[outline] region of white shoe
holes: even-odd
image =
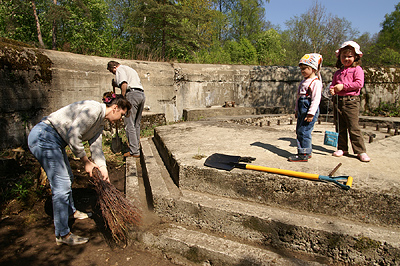
[[[83,219],[90,218],[92,215],[92,213],[88,212],[90,213],[85,213],[78,210],[77,209],[73,215],[73,218],[81,220]]]

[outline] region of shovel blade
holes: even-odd
[[[112,138],[111,149],[111,150],[113,153],[117,153],[121,152],[122,148],[122,140],[117,133],[116,137]]]
[[[218,169],[230,171],[231,170],[239,163],[241,157],[239,156],[226,155],[224,154],[215,153],[213,154],[207,158],[204,164],[206,166]]]

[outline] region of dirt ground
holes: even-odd
[[[64,245],[58,247],[55,242],[54,227],[52,217],[51,197],[48,188],[44,197],[36,201],[27,208],[19,205],[16,201],[6,204],[2,203],[2,214],[0,222],[0,265],[39,265],[43,266],[58,265],[155,265],[176,265],[157,251],[149,251],[138,243],[132,243],[124,248],[114,244],[105,225],[96,201],[97,196],[87,174],[85,174],[81,163],[71,158],[70,162],[75,176],[73,187],[73,195],[76,209],[87,212],[93,212],[93,218],[82,220],[70,220],[71,231],[75,234],[90,238],[89,243],[72,247]],[[113,162],[108,162],[111,183],[123,192],[125,183],[125,165],[118,164]],[[34,167],[40,169],[39,164],[36,163]],[[18,172],[22,173],[23,169],[18,168]]]

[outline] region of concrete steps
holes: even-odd
[[[178,188],[171,177],[176,170],[167,170],[159,152],[165,156],[166,151],[158,150],[151,139],[141,139],[143,152],[142,165],[143,179],[147,179],[146,194],[151,196],[150,209],[165,221],[162,228],[153,232],[148,231],[142,234],[141,241],[147,245],[184,258],[182,264],[225,265],[286,265],[353,264],[365,264],[365,262],[382,262],[382,256],[388,262],[398,262],[400,244],[399,235],[400,231],[394,228],[376,226],[346,219],[342,216],[315,214],[299,209],[283,206],[269,205],[264,202],[255,202],[226,194],[222,196],[208,188],[200,190],[185,188]],[[179,164],[178,168],[185,167]]]
[[[172,261],[178,264],[187,265],[255,265],[264,266],[271,265],[293,266],[306,265],[324,265],[318,262],[309,262],[293,257],[284,256],[272,251],[246,244],[216,236],[211,234],[203,233],[198,230],[191,230],[181,226],[173,225],[163,230],[159,231],[157,235],[147,233],[142,236],[141,241],[145,244],[159,249],[173,257]],[[174,257],[174,255],[179,254],[180,258]]]
[[[212,205],[212,199],[205,203],[201,195],[187,191],[182,191],[174,184],[162,162],[151,139],[142,139],[141,143],[144,156],[145,173],[151,187],[146,187],[146,194],[150,193],[152,197],[150,209],[154,211],[164,222],[157,221],[153,226],[145,225],[153,228],[139,233],[138,238],[144,245],[161,250],[171,258],[175,263],[183,265],[305,265],[323,265],[311,257],[307,260],[296,258],[300,254],[282,255],[277,252],[269,250],[253,241],[246,241],[240,238],[228,239],[226,234],[222,231],[214,230],[210,227],[202,226],[190,217],[191,209],[203,206],[199,204]],[[138,188],[133,188],[141,181],[128,181],[137,178],[138,174],[134,171],[134,167],[129,167],[130,171],[127,174],[127,188],[137,192]],[[216,224],[220,223],[221,216],[216,217],[208,222]],[[128,164],[136,164],[135,160],[128,158]],[[145,209],[144,215],[150,215]],[[232,234],[227,235],[231,237],[236,237]],[[188,221],[181,221],[187,217]],[[145,222],[149,219],[144,217]]]

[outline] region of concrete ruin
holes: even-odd
[[[139,194],[144,211],[145,228],[136,233],[136,239],[148,247],[160,250],[179,265],[400,265],[400,233],[399,184],[397,165],[400,160],[399,148],[400,136],[394,134],[393,126],[400,126],[400,118],[392,118],[370,121],[367,116],[361,119],[367,124],[363,130],[368,152],[372,159],[369,163],[360,162],[353,154],[339,158],[333,157],[334,147],[323,145],[325,130],[334,131],[333,123],[323,121],[315,125],[313,133],[313,154],[308,163],[293,163],[287,161],[287,157],[297,152],[294,116],[282,114],[248,115],[229,116],[229,110],[223,109],[226,115],[217,117],[204,114],[201,120],[156,127],[154,137],[142,140],[142,155],[140,159],[127,158],[126,195],[137,202]],[[342,189],[333,183],[313,181],[282,175],[236,168],[229,171],[215,169],[204,165],[205,160],[214,153],[257,158],[250,164],[321,175],[327,175],[341,163],[334,176],[353,176],[353,184],[349,190]],[[377,130],[375,123],[391,125],[391,132],[385,126]],[[370,134],[376,134],[374,142],[367,142]]]
[[[0,127],[2,133],[0,137],[0,149],[21,146],[26,142],[26,136],[31,128],[44,116],[72,102],[89,99],[100,101],[104,92],[112,90],[111,84],[112,74],[106,70],[106,63],[111,60],[116,60],[137,70],[141,78],[146,94],[146,108],[148,112],[164,114],[167,122],[186,119],[184,110],[223,106],[227,102],[234,102],[237,107],[253,108],[257,114],[276,112],[292,113],[297,87],[302,78],[298,67],[227,65],[210,65],[152,62],[96,57],[49,50],[42,50],[24,47],[15,42],[0,42],[0,90],[1,94]],[[398,102],[400,95],[399,83],[400,71],[395,68],[378,68],[374,69],[365,69],[366,78],[362,94],[362,110],[368,110],[378,107],[380,102],[393,103]],[[335,70],[331,68],[322,68],[322,77],[324,85],[328,85]]]
[[[153,113],[169,121],[179,121],[183,119],[189,122],[159,127],[155,131],[154,138],[142,139],[142,154],[140,159],[127,158],[126,195],[135,201],[140,194],[148,227],[134,234],[136,239],[148,247],[160,250],[178,264],[189,265],[400,265],[399,183],[397,167],[399,160],[399,136],[374,131],[373,122],[394,128],[399,126],[400,120],[393,118],[376,120],[360,117],[367,124],[364,133],[377,135],[375,142],[366,144],[372,161],[367,164],[359,162],[354,156],[335,158],[331,156],[334,148],[322,146],[323,131],[332,130],[333,124],[326,122],[316,125],[313,135],[314,153],[309,163],[301,164],[287,162],[286,157],[296,150],[292,110],[294,105],[295,92],[301,77],[298,67],[209,65],[203,65],[117,60],[136,69],[142,79],[147,99],[148,116]],[[113,75],[106,70],[107,61],[114,59],[27,48],[5,42],[1,47],[1,82],[0,149],[23,145],[31,128],[43,116],[67,104],[84,99],[100,100],[104,91],[110,91]],[[344,163],[336,175],[353,175],[354,182],[350,191],[344,191],[332,184],[286,177],[280,175],[235,169],[230,172],[204,167],[204,159],[216,152],[257,158],[256,164],[311,173],[328,174],[339,162]],[[362,110],[373,109],[381,102],[396,103],[399,99],[399,70],[392,68],[365,69],[366,82],[362,92]],[[325,86],[330,82],[334,69],[324,67],[322,75]],[[224,102],[235,102],[236,107],[223,108]]]

